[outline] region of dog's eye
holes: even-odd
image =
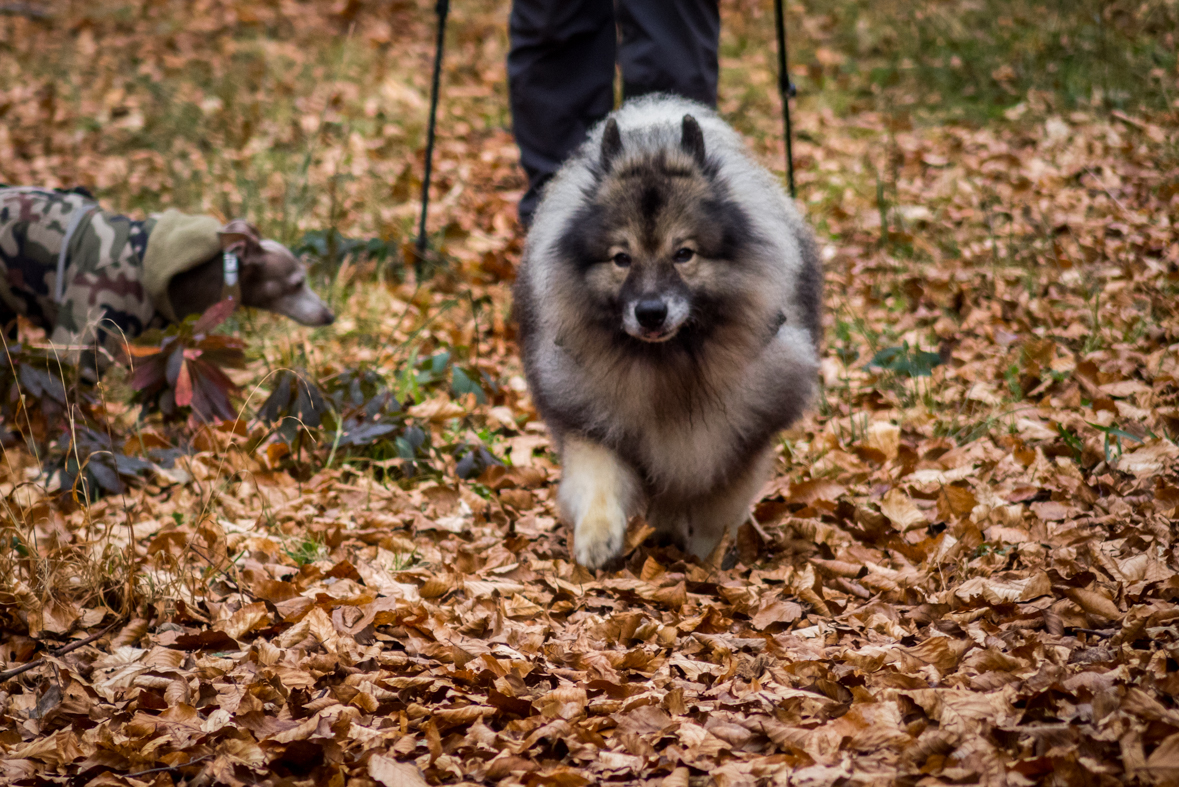
[[[695,252],[691,248],[683,247],[676,251],[673,256],[673,261],[677,263],[683,263],[689,261],[694,256]]]
[[[631,256],[623,252],[618,252],[613,258],[614,263],[620,267],[629,267],[631,263]]]

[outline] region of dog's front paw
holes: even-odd
[[[591,509],[576,525],[574,535],[574,557],[579,564],[591,569],[599,568],[621,553],[625,538],[627,522],[623,513],[619,510],[612,511]]]

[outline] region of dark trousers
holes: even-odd
[[[670,92],[716,106],[720,18],[717,0],[597,0],[514,0],[510,20],[510,48],[507,65],[514,132],[530,187],[519,206],[521,220],[527,227],[538,202],[541,187],[585,138],[588,129],[613,109],[615,61],[621,67],[624,99],[654,92]]]

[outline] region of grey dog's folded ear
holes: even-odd
[[[601,167],[608,171],[614,158],[622,152],[623,147],[619,128],[616,120],[612,117],[607,120],[603,133],[601,145]]]
[[[218,232],[222,250],[236,250],[240,255],[255,252],[261,252],[261,238],[257,229],[250,223],[242,219],[234,219],[222,227]]]
[[[694,158],[698,165],[703,167],[706,161],[704,137],[702,130],[697,120],[691,114],[685,114],[682,123],[682,130],[681,147]]]

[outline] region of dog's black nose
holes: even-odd
[[[635,316],[641,327],[651,330],[656,329],[662,326],[669,310],[664,301],[657,299],[647,299],[638,302],[635,307]]]

